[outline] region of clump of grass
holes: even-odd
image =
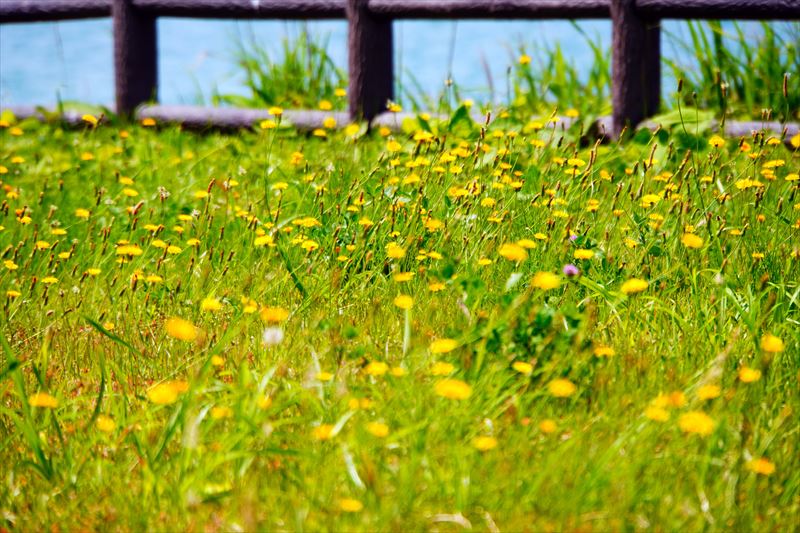
[[[685,27],[691,39],[685,40],[676,35],[670,35],[670,42],[677,50],[676,56],[689,58],[688,61],[664,59],[673,79],[683,80],[684,89],[680,96],[683,103],[712,111],[721,116],[746,119],[770,118],[781,121],[799,120],[800,116],[800,25],[795,23],[762,23],[757,32],[748,34],[737,21],[723,25],[720,21],[690,22]]]
[[[596,117],[610,113],[611,70],[608,50],[604,48],[598,39],[590,37],[579,25],[573,22],[573,28],[580,33],[586,44],[591,49],[593,60],[588,70],[580,68],[565,56],[559,44],[551,46],[535,46],[531,52],[524,46],[520,46],[518,57],[512,58],[510,99],[510,107],[523,113],[548,113],[558,106],[562,113],[569,109],[576,110],[579,115]]]
[[[243,107],[259,107],[280,106],[290,108],[316,109],[322,101],[330,102],[333,109],[344,109],[345,101],[343,92],[346,85],[346,75],[335,63],[327,51],[329,37],[310,32],[306,24],[300,24],[298,35],[283,37],[282,52],[274,57],[252,36],[249,41],[239,40],[238,45],[238,66],[245,79],[245,86],[250,91],[248,95],[216,94],[211,98],[214,104],[228,104]]]

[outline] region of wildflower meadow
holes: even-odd
[[[418,115],[391,129],[328,119],[313,133],[295,130],[279,107],[249,131],[196,133],[149,119],[134,123],[93,114],[76,127],[3,116],[0,126],[0,323],[0,531],[86,530],[289,531],[559,531],[796,531],[800,520],[800,136],[760,131],[742,138],[700,130],[685,117],[671,128],[629,132],[625,141],[601,142],[585,136],[578,111],[532,119],[501,111],[473,119],[467,104],[445,117]]]

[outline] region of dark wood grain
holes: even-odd
[[[369,0],[369,10],[377,16],[391,18],[443,19],[547,19],[590,18],[609,18],[608,0],[435,0]]]
[[[353,119],[362,118],[370,120],[381,112],[386,109],[387,102],[393,98],[393,49],[392,24],[391,20],[376,18],[368,11],[368,0],[347,0],[348,31],[348,65],[349,73],[348,98],[350,115]]]
[[[779,20],[800,19],[800,0],[636,0],[636,9],[642,16],[650,18],[693,19],[746,19]]]
[[[157,44],[156,17],[138,11],[129,0],[113,0],[112,8],[114,47],[115,90],[116,112],[123,115],[129,114],[138,106],[146,102],[157,100]]]
[[[658,20],[644,19],[636,12],[634,0],[611,0],[612,34],[612,134],[618,136],[625,126],[636,126],[645,118],[651,116],[657,112],[660,100],[660,24]]]
[[[133,0],[135,7],[145,12],[160,16],[227,19],[234,18],[307,19],[329,19],[336,18],[341,19],[345,17],[345,0]]]
[[[111,0],[0,0],[0,23],[35,22],[97,18],[108,17],[111,12]]]

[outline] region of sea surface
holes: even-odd
[[[413,75],[427,94],[438,94],[449,76],[460,85],[463,95],[481,100],[506,100],[508,67],[518,56],[521,45],[529,52],[558,45],[569,59],[582,70],[586,70],[592,60],[591,48],[584,37],[569,21],[399,21],[394,26],[396,83],[409,85]],[[112,31],[110,19],[46,23],[0,24],[0,106],[28,104],[52,105],[59,101],[75,101],[110,106],[113,100]],[[312,34],[328,40],[328,51],[335,63],[346,70],[346,23],[342,21],[233,21],[162,18],[158,20],[159,58],[159,101],[168,104],[210,104],[212,94],[247,94],[236,60],[239,45],[255,40],[275,58],[279,58],[283,38],[297,36],[305,25]],[[690,59],[679,43],[687,36],[684,23],[665,20],[662,49],[665,55],[683,61]],[[588,36],[606,48],[610,42],[610,21],[584,21],[579,24]],[[742,23],[749,33],[758,32],[757,23]]]

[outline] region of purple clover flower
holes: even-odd
[[[569,278],[575,277],[580,275],[580,270],[573,264],[567,264],[563,267],[562,271],[565,276]]]

